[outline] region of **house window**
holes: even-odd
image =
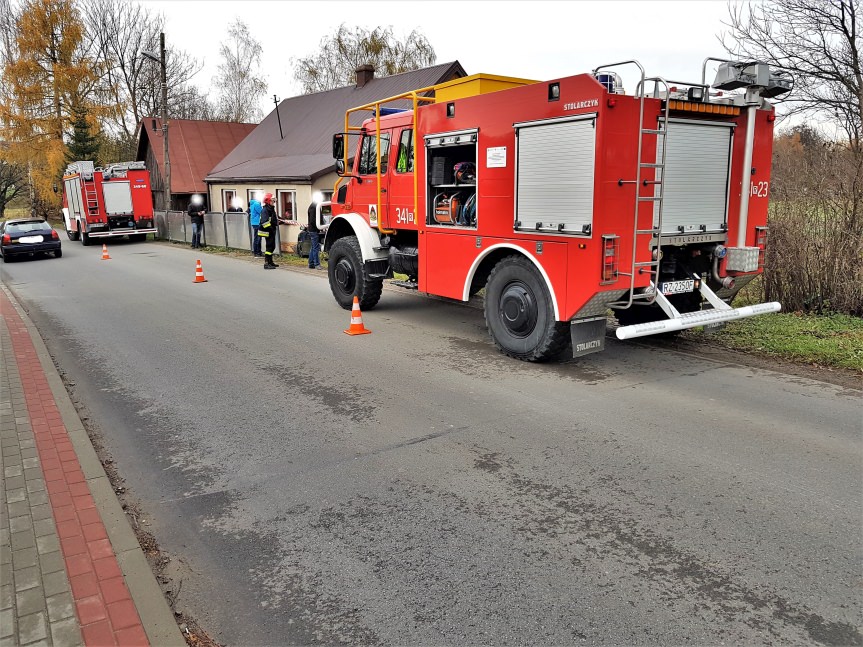
[[[377,135],[367,135],[363,140],[359,170],[360,175],[367,175],[376,174],[377,170]],[[381,147],[381,174],[386,173],[387,167],[387,160],[389,148],[389,133],[383,133],[380,135]]]
[[[235,200],[237,200],[236,191],[232,190],[222,190],[222,212],[226,212],[231,211],[234,206]]]
[[[259,203],[263,206],[263,200],[265,193],[265,191],[261,189],[247,189],[247,204],[253,199],[257,199]]]
[[[413,131],[409,128],[402,131],[399,146],[396,173],[408,173],[413,172],[414,160]]]
[[[284,218],[290,220],[297,220],[296,191],[282,190],[278,190],[278,203],[279,213]]]

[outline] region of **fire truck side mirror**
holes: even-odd
[[[333,136],[333,141],[332,148],[333,158],[338,159],[343,158],[344,154],[344,141],[342,133],[338,133]]]
[[[345,171],[345,167],[343,159],[337,159],[335,166],[336,166],[336,171],[339,176],[340,176],[344,175]]]

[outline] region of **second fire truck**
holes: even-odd
[[[84,246],[90,245],[93,239],[128,236],[130,240],[145,240],[147,233],[156,233],[149,173],[143,162],[138,161],[113,164],[102,168],[95,168],[92,161],[78,161],[70,164],[64,175],[63,211],[66,233],[70,240],[80,240]]]
[[[347,111],[344,132],[334,135],[333,152],[339,171],[324,248],[329,252],[329,282],[336,301],[349,310],[355,295],[365,310],[379,302],[383,280],[399,273],[408,277],[397,284],[427,293],[464,301],[484,288],[485,320],[492,339],[501,351],[520,360],[541,361],[556,357],[571,347],[574,357],[604,349],[608,309],[618,317],[618,339],[672,332],[780,310],[778,302],[733,308],[730,304],[739,289],[763,271],[775,110],[766,99],[790,91],[790,78],[762,63],[706,59],[700,82],[683,83],[659,77],[648,78],[636,60],[599,67],[589,73],[544,82],[476,75],[367,104]],[[626,95],[618,73],[624,65],[639,71],[636,92]],[[709,60],[720,64],[714,83],[704,81]],[[359,137],[352,160],[345,144],[348,135]]]

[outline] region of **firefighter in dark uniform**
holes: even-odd
[[[277,230],[279,224],[286,222],[277,216],[273,203],[273,195],[267,192],[264,197],[259,229],[257,234],[265,240],[264,269],[274,269],[279,266],[273,262],[273,254],[275,249]]]

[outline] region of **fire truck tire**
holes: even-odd
[[[520,360],[539,362],[550,360],[560,356],[570,344],[570,323],[555,320],[553,304],[542,276],[529,260],[520,256],[510,256],[498,262],[490,273],[486,288],[484,312],[488,330],[496,346],[505,354]]]
[[[89,246],[91,243],[90,237],[88,233],[84,231],[80,231],[80,239],[82,243],[83,246]]]
[[[370,279],[364,269],[360,245],[356,236],[346,236],[335,241],[330,249],[328,257],[328,279],[334,297],[341,307],[351,311],[354,296],[358,296],[360,308],[364,310],[372,309],[379,301],[382,291],[383,283],[382,279]]]
[[[67,237],[70,241],[77,241],[79,238],[79,232],[77,231],[71,231],[68,229],[66,229],[66,233]]]

